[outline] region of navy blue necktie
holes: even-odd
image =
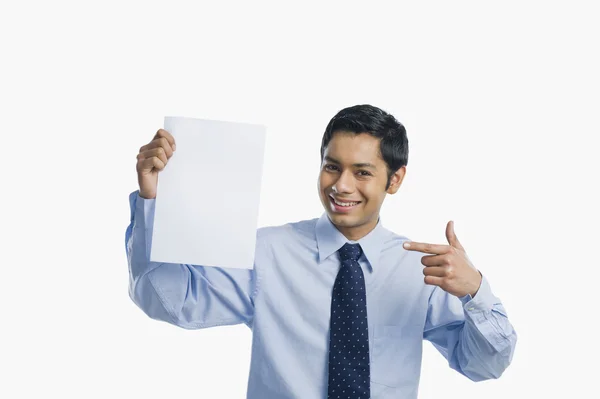
[[[328,399],[370,399],[370,372],[366,296],[365,282],[362,270],[358,262],[362,252],[360,245],[346,243],[339,251],[341,266],[334,284],[331,307],[329,355]]]

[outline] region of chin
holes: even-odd
[[[328,212],[330,213],[328,213],[332,222],[336,225],[346,227],[352,227],[360,225],[360,220],[358,217],[351,215],[344,215]]]

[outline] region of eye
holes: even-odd
[[[370,172],[366,171],[362,170],[364,171],[359,171],[359,174],[361,174],[361,176],[372,176],[372,174]]]
[[[326,164],[325,167],[326,170],[338,170],[337,166],[329,164]]]

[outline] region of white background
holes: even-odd
[[[259,222],[261,226],[317,217],[323,212],[316,191],[321,136],[330,118],[343,107],[370,102],[394,114],[407,128],[410,145],[407,175],[399,192],[385,201],[381,221],[389,229],[417,241],[445,243],[445,223],[454,219],[456,232],[474,264],[489,278],[494,293],[501,298],[520,337],[512,364],[500,379],[475,384],[452,370],[428,342],[425,349],[419,398],[598,397],[598,295],[598,160],[599,108],[598,13],[594,1],[483,1],[365,3],[346,2],[162,2],[21,2],[0,5],[0,105],[2,136],[2,194],[0,398],[60,397],[64,398],[157,397],[244,398],[249,367],[251,332],[243,325],[187,331],[147,318],[128,298],[124,235],[129,221],[128,194],[137,189],[135,166],[138,149],[151,140],[166,114],[265,124],[268,128]]]

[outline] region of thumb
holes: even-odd
[[[450,245],[458,249],[464,250],[455,233],[454,228],[454,223],[452,220],[448,222],[446,229],[446,237]]]

